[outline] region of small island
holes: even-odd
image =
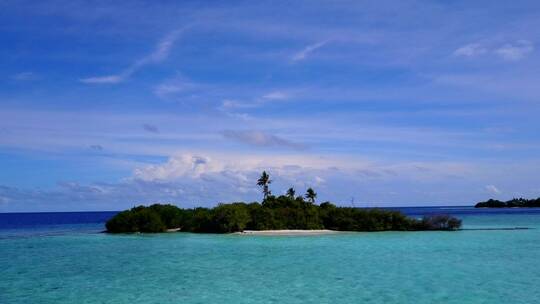
[[[487,201],[477,203],[474,208],[540,208],[540,198],[534,199],[514,198],[507,201],[502,201],[491,199]]]
[[[202,208],[184,209],[168,204],[156,204],[149,206],[140,206],[118,213],[106,223],[107,232],[114,233],[145,232],[160,232],[173,231],[203,233],[230,233],[248,231],[293,230],[317,231],[408,231],[435,230],[458,230],[461,226],[461,220],[448,215],[438,215],[417,219],[408,217],[397,211],[369,208],[339,207],[329,202],[324,202],[319,205],[316,204],[317,193],[311,188],[307,189],[305,196],[297,196],[293,188],[288,189],[285,195],[276,196],[272,195],[269,189],[270,179],[267,173],[263,172],[257,183],[261,187],[264,196],[262,203],[254,202],[250,203],[238,202],[226,204],[220,204],[213,208]]]

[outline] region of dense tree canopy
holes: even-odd
[[[484,202],[480,202],[475,205],[476,208],[508,208],[523,207],[525,208],[540,207],[540,198],[534,199],[515,198],[505,202],[497,200],[491,199]]]
[[[453,217],[447,216],[436,216],[419,219],[410,218],[397,211],[377,209],[367,209],[347,207],[340,207],[328,202],[317,205],[305,200],[301,197],[291,198],[287,196],[270,196],[261,203],[241,203],[221,204],[213,208],[205,208],[183,209],[170,205],[153,205],[148,207],[140,206],[119,213],[106,223],[106,227],[108,232],[162,232],[168,229],[178,228],[182,231],[189,232],[226,233],[248,230],[311,229],[328,229],[342,231],[386,231],[391,230],[404,231],[427,230],[455,230],[461,226],[461,221]]]

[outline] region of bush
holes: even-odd
[[[213,209],[213,222],[215,226],[217,232],[223,233],[230,232],[243,231],[251,219],[246,204],[242,203],[235,203],[231,204],[221,204]]]
[[[462,221],[454,217],[447,215],[433,215],[435,216],[425,217],[414,225],[415,230],[456,230],[461,227]]]
[[[281,196],[277,197],[269,195],[261,204],[255,202],[250,204],[241,203],[221,204],[214,208],[181,209],[172,205],[162,205],[156,204],[148,207],[140,206],[119,213],[105,224],[108,232],[161,232],[171,228],[179,228],[183,231],[192,232],[225,233],[241,231],[245,229],[256,230],[299,229],[327,229],[343,231],[434,230],[455,230],[460,228],[462,220],[446,215],[426,217],[420,220],[410,218],[397,211],[378,209],[365,209],[345,207],[338,207],[328,202],[323,203],[319,206],[307,201],[301,197]]]
[[[115,216],[106,223],[107,232],[117,233],[134,232],[164,232],[167,228],[158,212],[150,208],[142,206],[132,208],[131,210],[121,212]]]

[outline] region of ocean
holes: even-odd
[[[316,236],[255,236],[176,233],[150,235],[146,234],[111,235],[103,233],[104,222],[116,212],[24,213],[0,214],[0,303],[269,303],[483,303],[496,304],[540,303],[540,291],[537,281],[540,276],[540,209],[475,209],[471,207],[411,207],[398,209],[411,216],[447,213],[463,219],[463,230],[455,232],[396,232],[350,233]],[[530,229],[504,230],[518,227]]]

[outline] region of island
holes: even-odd
[[[493,199],[489,199],[488,201],[480,202],[475,205],[475,208],[540,208],[540,198],[534,199],[514,198],[507,201],[501,201]]]
[[[148,206],[138,206],[128,210],[120,212],[106,222],[106,232],[113,233],[146,232],[150,233],[172,231],[203,233],[231,233],[247,231],[251,233],[258,231],[311,231],[323,233],[336,231],[404,231],[439,230],[458,230],[461,226],[461,220],[448,215],[438,215],[426,217],[419,219],[409,217],[397,211],[371,208],[339,207],[329,202],[324,202],[318,205],[316,203],[317,194],[312,188],[308,188],[305,195],[297,196],[293,188],[289,188],[285,195],[274,196],[269,189],[270,179],[267,173],[263,172],[256,184],[261,187],[264,196],[262,203],[254,202],[250,203],[238,202],[226,204],[219,204],[213,208],[200,208],[183,209],[171,204],[155,204]]]

